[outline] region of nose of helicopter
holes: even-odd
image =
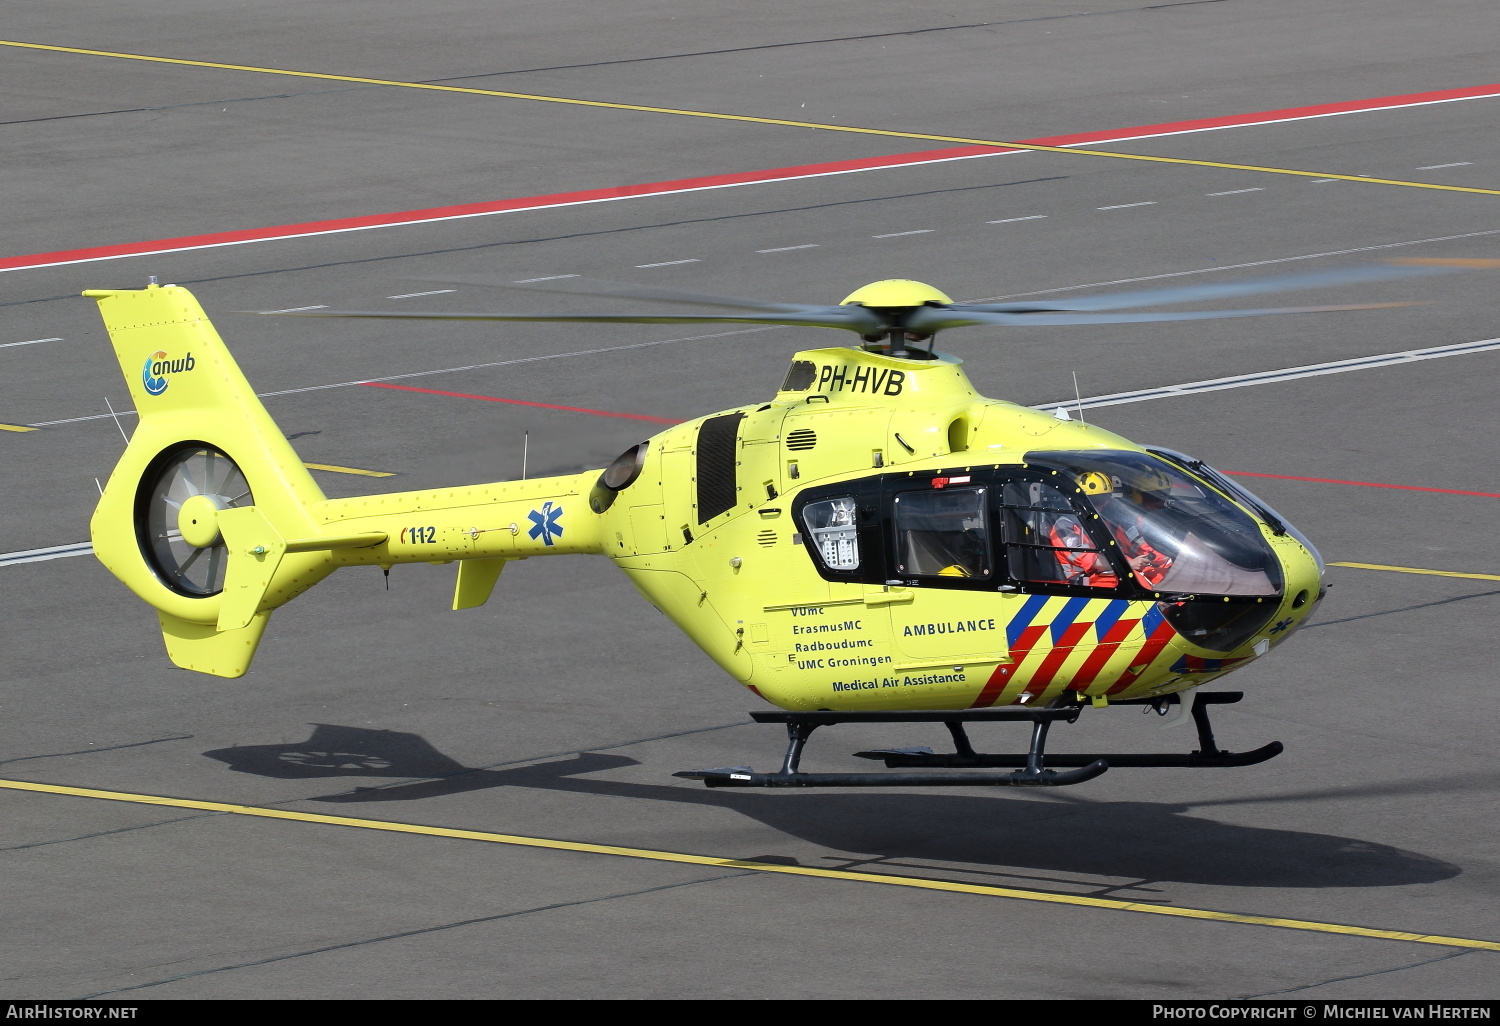
[[[1317,551],[1296,532],[1291,531],[1275,543],[1275,550],[1283,570],[1283,601],[1277,615],[1265,631],[1264,638],[1273,647],[1285,640],[1308,620],[1327,592],[1327,577],[1326,566]]]

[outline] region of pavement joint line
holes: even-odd
[[[1500,575],[1453,572],[1419,568],[1352,562],[1329,562],[1329,566],[1360,569],[1395,572],[1446,577],[1492,581],[1500,581]]]
[[[1500,196],[1500,190],[1335,174],[1223,162],[1117,152],[1001,140],[992,140],[778,119],[753,116],[466,87],[204,61],[45,44],[13,40],[0,40],[1,46],[192,67],[474,95],[755,124],[992,147],[1015,150],[1049,152],[1299,176],[1330,181],[1356,181],[1374,184]],[[1375,108],[1385,109],[1483,97],[1465,96]],[[1340,111],[1286,118],[1290,120],[1334,115]]]
[[[650,861],[695,865],[974,895],[1246,925],[1250,925],[1451,947],[1500,951],[1500,941],[1380,929],[1342,924],[1180,907],[1172,907],[1087,896],[1060,894],[944,880],[787,865],[640,848],[389,821],[336,816],[281,809],[77,787],[38,782],[0,779],[0,788],[143,805],[180,808],[251,817],[500,844],[510,846],[605,855]]]

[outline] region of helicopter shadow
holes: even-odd
[[[1460,867],[1414,852],[1348,837],[1223,823],[1190,814],[1194,805],[1153,802],[1045,801],[1009,798],[992,793],[965,795],[899,792],[787,791],[768,793],[612,781],[584,776],[640,764],[627,756],[587,752],[544,763],[493,769],[463,767],[416,734],[317,724],[305,743],[226,748],[202,753],[238,772],[284,779],[367,777],[423,781],[366,787],[310,800],[333,804],[414,801],[497,787],[518,787],[726,809],[830,851],[862,854],[868,857],[836,860],[844,866],[909,860],[1029,869],[1045,873],[1239,887],[1385,887],[1429,883],[1458,876]]]

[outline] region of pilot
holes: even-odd
[[[1054,520],[1049,531],[1049,536],[1065,582],[1070,584],[1093,587],[1115,587],[1119,584],[1118,576],[1106,557],[1101,553],[1076,516],[1064,513]]]
[[[1171,487],[1170,479],[1160,471],[1152,469],[1143,472],[1122,483],[1099,471],[1084,472],[1076,480],[1081,490],[1092,498],[1101,515],[1109,526],[1131,570],[1142,587],[1153,589],[1160,585],[1173,563],[1173,559],[1153,546],[1146,536],[1145,525],[1148,517],[1165,506]]]

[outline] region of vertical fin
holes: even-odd
[[[480,558],[460,561],[452,609],[458,610],[482,606],[488,599],[507,560],[503,558]]]

